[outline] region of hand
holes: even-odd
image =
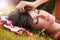
[[[33,2],[21,1],[16,7],[16,9],[22,12],[23,12],[27,11],[23,8],[27,6],[31,8],[31,10],[35,9],[35,5],[34,7]]]

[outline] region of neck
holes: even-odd
[[[60,24],[59,24],[55,22],[54,22],[52,26],[48,28],[48,31],[52,33],[55,33],[59,31],[60,29]]]

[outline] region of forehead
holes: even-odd
[[[29,12],[29,15],[33,18],[38,15],[36,14],[39,14],[40,10],[35,9],[35,10]]]
[[[38,19],[37,19],[33,17],[37,16],[38,13],[39,15],[40,10],[35,9],[35,10],[29,12],[31,13],[29,13],[32,19],[33,19],[33,23],[36,24],[38,24]]]

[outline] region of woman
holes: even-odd
[[[28,12],[21,13],[22,12],[16,11],[16,12],[13,12],[14,14],[10,15],[9,17],[8,20],[11,20],[13,22],[13,25],[16,25],[16,26],[21,26],[27,29],[30,29],[31,30],[31,29],[34,29],[34,30],[41,30],[41,29],[45,29],[48,33],[51,33],[55,39],[58,39],[57,37],[59,36],[60,34],[59,35],[57,35],[59,31],[60,32],[60,24],[59,24],[55,22],[55,17],[54,16],[43,10],[32,10],[32,11],[28,11]],[[56,35],[57,35],[57,36]]]
[[[21,10],[19,11],[24,12],[25,11],[24,8],[26,6],[28,6],[32,8],[32,10],[36,8],[40,5],[48,1],[49,0],[37,0],[33,2],[22,1],[17,5],[16,9]],[[60,10],[59,12],[60,8],[60,0],[55,0],[55,8],[53,14],[56,18],[56,22],[60,23]],[[22,4],[23,4],[23,5],[22,6]]]

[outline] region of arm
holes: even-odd
[[[19,3],[16,7],[16,9],[21,10],[19,11],[24,12],[25,11],[24,7],[27,6],[31,8],[31,10],[35,9],[35,8],[44,3],[48,1],[49,0],[37,0],[33,2],[22,1],[20,2]]]
[[[48,1],[49,0],[37,0],[34,2],[32,3],[36,6],[34,6],[35,8],[44,3]]]

